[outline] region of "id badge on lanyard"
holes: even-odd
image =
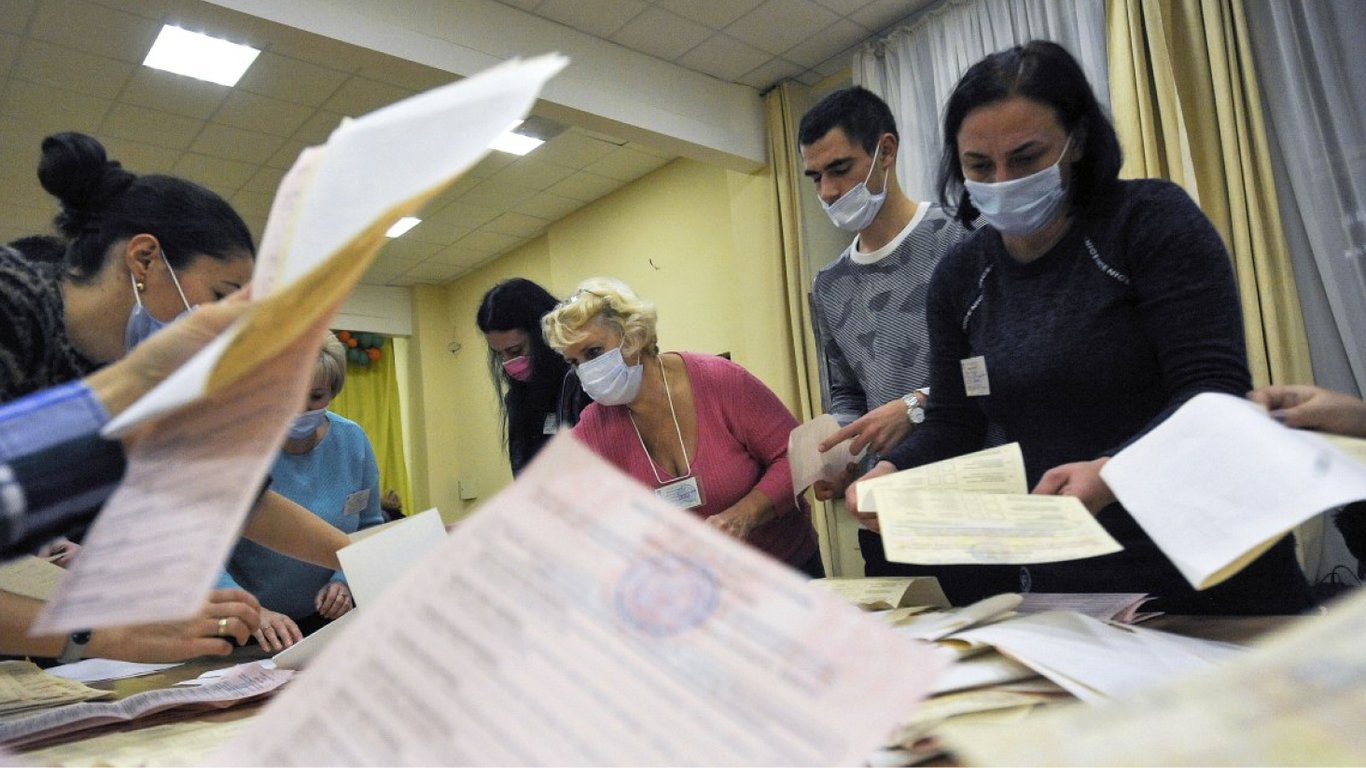
[[[699,484],[695,475],[670,482],[656,489],[654,493],[661,499],[680,508],[690,510],[699,507],[704,503]]]

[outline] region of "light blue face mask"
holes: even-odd
[[[1062,182],[1060,165],[1070,146],[1070,136],[1057,161],[1049,167],[1025,177],[997,183],[979,182],[965,179],[964,184],[973,204],[989,224],[1004,234],[1027,235],[1038,231],[1052,221],[1067,198]]]
[[[296,416],[288,429],[288,437],[292,439],[305,439],[311,437],[314,433],[326,420],[327,408],[305,411]]]
[[[577,374],[584,392],[598,404],[606,406],[623,405],[632,402],[639,394],[641,387],[644,367],[640,364],[629,366],[625,362],[620,346],[610,351],[577,366]]]
[[[193,311],[187,300],[179,283],[174,270],[166,259],[164,251],[159,251],[186,310],[170,321],[161,321],[151,315],[142,302],[136,280],[130,272],[130,278],[136,303],[131,312],[125,328],[125,352],[131,351],[135,347],[175,320],[188,314]]]

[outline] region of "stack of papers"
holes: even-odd
[[[950,604],[935,577],[884,577],[850,578],[830,577],[822,579],[813,579],[810,583],[815,586],[827,589],[862,609],[870,611],[882,611],[901,608],[949,608]]]
[[[1140,593],[1031,593],[1022,594],[1022,602],[1016,610],[1019,614],[1032,614],[1050,611],[1070,611],[1102,621],[1109,621],[1125,624],[1135,624],[1163,614],[1155,611],[1145,612],[1140,609],[1156,597]]]
[[[86,701],[111,695],[111,692],[91,688],[81,683],[47,674],[30,661],[2,661],[0,665],[0,716],[12,716],[33,710]]]
[[[1029,495],[1019,445],[1014,443],[860,482],[855,486],[860,510],[876,510],[888,561],[921,564],[1028,564],[1088,558],[1120,551],[1121,547],[1075,497]]]

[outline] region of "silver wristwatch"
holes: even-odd
[[[915,393],[904,395],[903,399],[907,407],[907,418],[912,425],[920,425],[925,419],[925,411],[918,398]]]

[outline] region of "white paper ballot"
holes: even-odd
[[[1297,524],[1326,509],[1366,498],[1366,466],[1313,433],[1289,429],[1272,420],[1254,403],[1228,395],[1205,393],[1192,398],[1174,414],[1109,461],[1100,474],[1122,504],[1193,586],[1200,590],[1219,583],[1238,572]]]
[[[795,428],[789,435],[788,457],[791,468],[794,495],[799,495],[817,480],[835,478],[851,463],[857,463],[862,454],[854,455],[849,450],[852,439],[845,440],[823,453],[818,450],[819,444],[841,428],[833,415],[823,414]]]
[[[823,765],[860,763],[927,692],[943,662],[925,645],[903,637],[834,596],[810,589],[797,572],[659,500],[566,434],[553,440],[515,483],[486,503],[323,652],[321,658],[209,763],[240,765],[461,765]]]
[[[1075,497],[1063,496],[976,493],[885,487],[874,492],[878,502],[877,517],[888,561],[921,564],[1019,564],[1057,562],[1098,556],[1120,551],[1121,547]]]
[[[858,482],[856,486],[857,500],[860,510],[866,512],[878,511],[874,491],[885,488],[922,489],[944,489],[975,493],[1006,494],[1027,494],[1029,490],[1022,455],[1017,442],[1004,445],[867,480]]]
[[[419,514],[395,521],[380,532],[363,538],[338,551],[338,556],[357,607],[364,608],[377,604],[382,593],[398,580],[401,575],[442,543],[447,535],[438,510],[433,508]]]

